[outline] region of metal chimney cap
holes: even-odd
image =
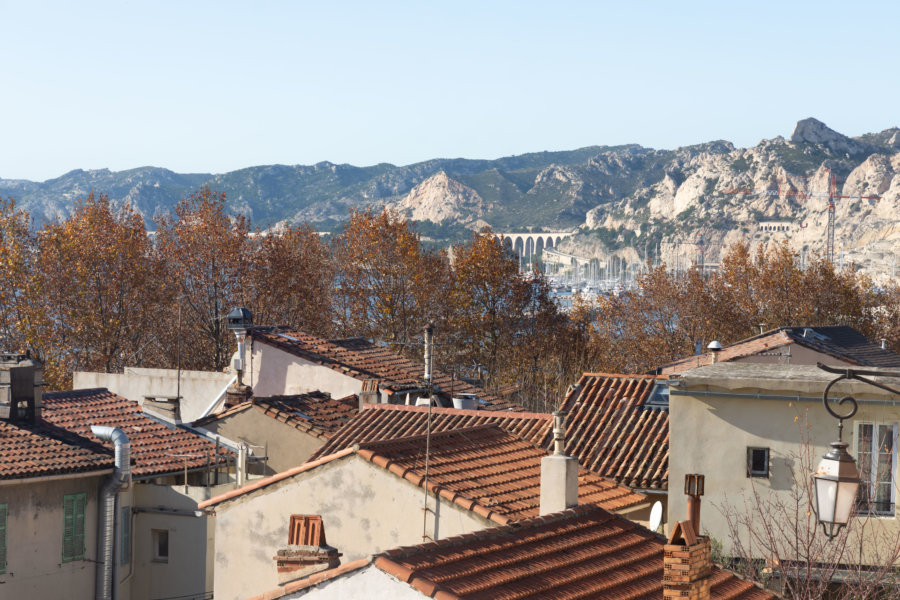
[[[252,324],[252,313],[247,308],[241,307],[231,309],[226,318],[228,330],[247,330]]]
[[[714,340],[708,344],[707,349],[713,352],[717,352],[722,350],[722,346],[720,342],[716,340]]]

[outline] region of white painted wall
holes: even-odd
[[[98,493],[105,476],[86,476],[53,481],[29,483],[26,479],[0,485],[0,504],[8,504],[7,537],[7,572],[0,575],[0,597],[12,599],[42,599],[47,598],[94,599],[97,550]],[[63,504],[65,494],[86,493],[85,522],[85,555],[83,560],[61,563],[62,551],[64,512]]]
[[[362,388],[362,381],[341,373],[330,368],[313,363],[265,343],[254,341],[246,345],[248,357],[245,361],[245,381],[249,381],[255,396],[260,397],[279,395],[307,393],[318,390],[329,393],[336,399],[359,393]]]
[[[135,402],[142,403],[145,396],[176,396],[178,391],[177,370],[171,369],[151,369],[132,367],[126,367],[123,373],[74,372],[73,389],[106,388],[118,395]],[[233,373],[226,373],[198,371],[182,371],[180,388],[182,399],[181,408],[182,420],[189,422],[197,419],[210,404],[224,389],[233,377]]]
[[[303,597],[318,600],[337,600],[360,599],[364,598],[370,600],[421,600],[426,597],[416,589],[379,569],[372,564],[361,569],[324,582],[312,587],[284,596],[284,600],[290,600]]]
[[[322,516],[327,543],[343,553],[342,562],[347,563],[394,547],[423,543],[423,490],[353,453],[299,475],[214,507],[216,515],[215,600],[231,600],[261,594],[278,586],[274,557],[277,550],[287,545],[290,514],[314,514]],[[443,500],[424,525],[430,536],[440,539],[484,529],[495,524]],[[431,496],[429,506],[434,507],[434,500]]]

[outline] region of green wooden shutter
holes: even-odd
[[[8,504],[0,504],[0,573],[6,573],[7,557],[7,530],[8,508]]]
[[[85,554],[85,538],[84,534],[85,524],[86,493],[72,494],[64,496],[64,517],[62,562],[68,562],[83,559]]]
[[[64,520],[63,535],[62,558],[62,562],[70,562],[74,553],[73,548],[74,518],[74,508],[75,502],[73,494],[64,496]]]
[[[120,565],[126,565],[130,562],[131,554],[131,529],[130,506],[121,507],[120,516],[120,530],[121,534],[120,547]]]

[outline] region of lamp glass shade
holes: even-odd
[[[814,474],[816,501],[816,511],[819,523],[824,527],[827,535],[830,530],[832,538],[840,528],[848,523],[852,514],[860,481],[855,461],[846,451],[847,444],[840,442],[831,443],[831,450],[823,457]]]

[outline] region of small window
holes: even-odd
[[[83,560],[85,555],[85,515],[86,493],[64,495],[64,517],[62,563],[78,560]]]
[[[7,555],[7,528],[8,504],[0,504],[0,574],[6,573]]]
[[[153,562],[168,562],[169,554],[169,530],[160,530],[154,529],[152,532],[153,554]]]
[[[747,447],[747,477],[754,477],[769,478],[769,448],[757,447]]]
[[[131,555],[131,510],[129,506],[125,506],[121,508],[120,517],[120,565],[126,565],[130,563]]]

